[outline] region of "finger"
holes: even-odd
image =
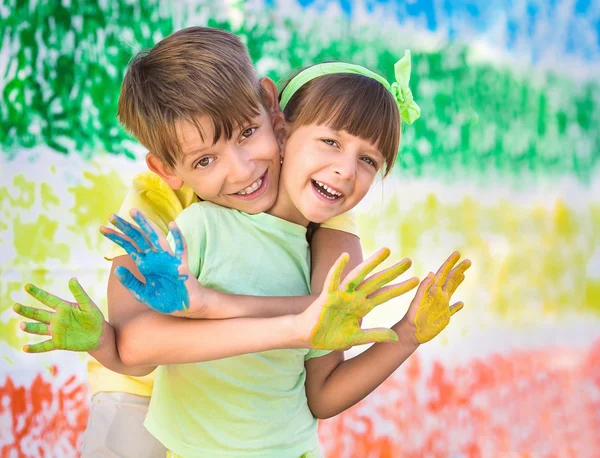
[[[30,283],[27,283],[24,288],[26,292],[40,302],[56,310],[56,308],[66,302],[61,299],[41,289]]]
[[[109,221],[126,235],[132,239],[141,251],[153,250],[151,245],[144,235],[144,233],[137,227],[115,214],[110,214]]]
[[[390,285],[384,288],[381,288],[375,296],[369,298],[369,312],[373,308],[381,304],[412,290],[419,285],[419,280],[416,276],[412,278],[399,284],[394,285]]]
[[[448,285],[444,290],[450,294],[450,296],[453,295],[456,290],[464,280],[466,275],[462,274],[458,277],[454,277],[450,278],[450,276],[447,281],[445,286]]]
[[[102,226],[100,229],[100,233],[105,237],[122,248],[135,260],[135,256],[142,252],[132,241],[129,237],[126,236],[121,233],[109,228]]]
[[[426,278],[421,282],[413,299],[411,302],[411,306],[415,306],[415,304],[419,304],[424,296],[428,293],[431,287],[434,283],[436,277],[431,271]]]
[[[462,301],[458,301],[460,302],[457,302],[451,306],[450,307],[450,314],[451,316],[455,314],[455,313],[459,311],[463,308],[464,304]]]
[[[368,295],[373,293],[408,270],[413,262],[410,259],[406,258],[393,266],[378,273],[372,276],[359,285],[357,289]]]
[[[396,333],[390,329],[380,328],[371,329],[362,331],[351,338],[350,341],[352,346],[365,344],[370,343],[377,343],[389,341],[398,341],[398,337]]]
[[[453,294],[465,277],[463,273],[471,267],[471,260],[465,259],[457,266],[451,271],[442,289],[447,292]]]
[[[349,292],[353,292],[363,281],[369,273],[370,273],[390,255],[390,250],[387,248],[383,248],[354,268],[345,278],[341,288]]]
[[[115,274],[123,286],[140,302],[144,302],[143,295],[145,284],[136,278],[128,269],[123,266],[118,266],[115,270]]]
[[[133,208],[130,212],[131,217],[135,220],[148,239],[156,249],[161,248],[166,251],[171,252],[168,243],[164,234],[151,222],[144,216],[140,210]]]
[[[460,258],[460,253],[455,250],[442,265],[436,273],[437,284],[441,286],[445,284],[446,279],[452,268]]]
[[[20,329],[27,333],[39,335],[50,335],[49,329],[49,325],[45,323],[33,322],[20,322]]]
[[[76,278],[71,278],[69,281],[69,288],[73,296],[82,309],[82,310],[89,309],[93,302],[89,296],[81,286]]]
[[[22,351],[29,353],[38,353],[50,351],[56,349],[55,345],[51,339],[43,342],[38,343],[24,346]]]
[[[349,256],[348,253],[342,253],[330,269],[325,280],[325,286],[329,285],[328,290],[329,294],[337,292],[340,284],[341,279],[341,275],[343,271],[349,260]]]
[[[13,310],[18,314],[26,318],[31,319],[44,323],[49,324],[51,319],[54,314],[48,311],[31,307],[24,306],[16,302],[13,306]]]
[[[169,229],[173,237],[175,244],[175,248],[174,253],[177,258],[182,261],[183,264],[187,265],[187,245],[185,240],[179,228],[175,222],[171,222],[169,225]]]

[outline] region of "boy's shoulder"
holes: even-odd
[[[235,210],[207,201],[198,201],[183,209],[178,218],[178,220],[183,219],[188,220],[201,218],[207,221],[211,221],[215,219],[220,219],[227,216],[235,217],[235,213],[240,213]]]

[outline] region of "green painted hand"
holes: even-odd
[[[457,267],[452,268],[460,258],[460,253],[454,252],[439,269],[436,274],[430,273],[425,280],[421,283],[404,319],[411,324],[416,342],[420,344],[430,341],[436,336],[449,324],[451,316],[463,308],[463,302],[457,302],[450,307],[450,301],[452,296],[465,277],[464,273],[471,265],[470,259],[463,260]]]
[[[13,306],[14,311],[24,317],[35,320],[37,322],[21,322],[21,329],[26,332],[32,334],[51,336],[51,339],[23,347],[24,352],[35,353],[45,352],[57,349],[76,351],[91,351],[98,348],[100,338],[102,334],[104,318],[101,312],[75,278],[69,280],[69,288],[77,302],[73,303],[61,299],[31,284],[25,286],[26,292],[36,299],[54,310],[53,312],[38,308],[24,306],[17,303]]]
[[[406,271],[411,265],[411,261],[406,259],[385,270],[381,271],[365,280],[367,276],[391,254],[386,247],[358,266],[345,277],[344,282],[340,284],[341,275],[350,257],[345,253],[339,258],[329,272],[322,294],[304,313],[313,324],[309,338],[310,348],[334,350],[344,349],[352,346],[374,342],[397,341],[397,334],[392,330],[386,328],[362,330],[359,321],[375,307],[416,287],[419,282],[417,278],[412,278],[399,284],[386,286],[390,282]]]

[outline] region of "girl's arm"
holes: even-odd
[[[436,336],[449,322],[451,315],[462,308],[462,302],[449,306],[450,298],[464,278],[464,273],[470,266],[470,261],[464,260],[455,269],[451,269],[460,257],[458,253],[453,253],[440,269],[436,275],[430,274],[421,284],[404,318],[391,329],[398,334],[398,342],[377,343],[361,354],[347,361],[340,361],[334,354],[306,361],[306,392],[309,407],[315,417],[323,419],[337,415],[366,397],[393,373],[419,346]]]
[[[212,290],[205,289],[205,300],[209,310],[214,310],[215,318],[254,317],[273,317],[287,315],[295,315],[303,312],[321,293],[328,271],[343,252],[350,254],[350,259],[341,277],[343,277],[363,261],[363,257],[359,238],[355,235],[335,229],[321,228],[316,230],[311,241],[311,255],[312,261],[311,286],[312,294],[308,296],[280,296],[263,297],[228,294]],[[202,318],[201,313],[197,314],[192,313],[183,316],[194,318]]]
[[[174,247],[170,247],[164,234],[138,210],[132,208],[131,215],[137,226],[116,215],[111,215],[111,221],[119,231],[105,227],[101,227],[101,233],[124,249],[136,263],[138,276],[124,265],[114,271],[118,279],[139,303],[143,303],[153,310],[169,315],[200,319],[220,319],[244,317],[271,317],[302,313],[319,296],[325,276],[335,260],[344,252],[349,253],[351,265],[347,266],[347,272],[363,261],[359,238],[343,231],[321,228],[316,230],[312,242],[312,295],[296,297],[264,297],[228,294],[203,287],[189,267],[187,259],[187,244],[176,224],[169,224]],[[152,277],[152,285],[145,282],[144,277]]]

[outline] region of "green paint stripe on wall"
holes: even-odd
[[[572,174],[586,183],[600,158],[600,132],[599,85],[593,82],[578,83],[551,74],[539,75],[535,79],[516,75],[511,69],[483,63],[469,64],[469,47],[452,46],[435,52],[413,52],[414,70],[411,83],[424,117],[403,132],[402,157],[397,168],[416,176],[462,171],[486,176],[490,171],[516,176],[527,170],[546,175]],[[0,52],[10,60],[1,78],[3,103],[0,109],[0,144],[5,156],[12,157],[21,149],[43,144],[65,154],[80,154],[87,158],[103,152],[133,157],[135,149],[115,118],[120,85],[127,63],[138,50],[148,47],[173,31],[182,14],[156,0],[133,5],[124,0],[113,2],[90,1],[65,8],[59,2],[37,3],[31,15],[29,3],[11,0],[1,14],[0,28],[5,31]],[[391,78],[391,70],[398,55],[398,43],[390,45],[385,32],[361,29],[339,20],[331,20],[329,38],[325,40],[315,30],[322,29],[324,19],[308,17],[309,23],[300,24],[298,19],[248,11],[240,1],[243,20],[233,26],[227,15],[199,2],[189,22],[214,26],[231,30],[243,37],[255,62],[277,81],[284,78],[290,69],[329,59],[342,59],[369,65]]]

